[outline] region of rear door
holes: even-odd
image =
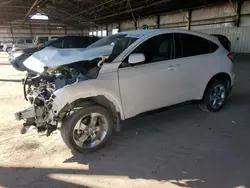
[[[181,82],[180,83],[181,90],[180,91],[180,97],[183,102],[191,100],[200,99],[203,92],[205,86],[210,79],[213,73],[213,65],[214,61],[217,61],[217,57],[212,53],[214,52],[211,47],[213,43],[208,40],[199,36],[188,34],[181,33],[179,34],[175,34],[175,38],[177,50],[180,49],[177,53],[178,60],[180,75]]]

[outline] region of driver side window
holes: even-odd
[[[136,48],[131,54],[138,53],[140,53],[144,54],[145,58],[145,62],[140,63],[137,65],[144,64],[145,64],[157,62],[169,60],[174,58],[174,41],[173,34],[163,34],[151,38],[146,41]],[[121,66],[124,67],[130,66],[128,63],[128,58],[130,57],[127,57]]]

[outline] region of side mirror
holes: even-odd
[[[133,53],[135,54],[131,54],[129,57],[128,62],[130,64],[134,64],[141,63],[145,61],[145,57],[143,53]]]

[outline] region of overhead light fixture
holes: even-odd
[[[62,29],[64,27],[59,26],[55,28],[59,29]]]
[[[41,13],[36,13],[35,15],[31,16],[31,19],[36,20],[48,20],[49,19],[48,16],[40,14]]]

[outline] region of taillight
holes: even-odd
[[[229,59],[233,62],[233,55],[234,54],[230,53],[227,55]]]

